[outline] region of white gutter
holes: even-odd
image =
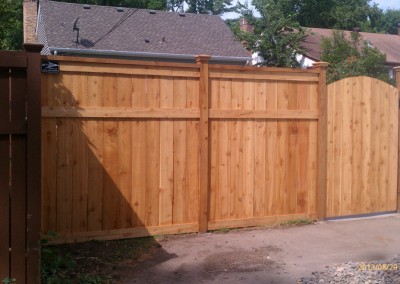
[[[51,53],[60,55],[65,54],[74,55],[97,55],[134,57],[151,58],[175,59],[180,60],[194,60],[196,56],[187,54],[178,54],[160,53],[138,52],[107,50],[81,49],[68,48],[48,47]],[[218,56],[212,56],[211,61],[239,62],[245,63],[246,61],[251,60],[251,57],[240,57]]]

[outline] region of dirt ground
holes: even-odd
[[[320,223],[302,226],[269,229],[265,228],[244,229],[203,234],[194,234],[164,237],[158,239],[134,258],[124,253],[107,268],[117,283],[251,283],[296,283],[299,278],[308,276],[314,271],[323,271],[329,266],[349,261],[369,261],[385,259],[400,254],[400,213],[373,218],[336,221],[328,221]]]

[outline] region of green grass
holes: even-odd
[[[139,238],[108,241],[91,241],[83,243],[56,245],[55,246],[47,245],[42,246],[41,283],[50,284],[99,284],[118,283],[118,279],[115,279],[114,268],[119,266],[122,261],[126,259],[134,260],[138,258],[153,247],[159,245],[153,237]],[[46,245],[46,239],[42,242]]]
[[[280,223],[279,226],[295,226],[308,225],[313,223],[310,219],[306,218],[301,218],[303,219],[297,219],[291,220],[284,222]]]
[[[223,227],[218,229],[212,230],[209,232],[216,233],[227,233],[232,230],[229,228]]]

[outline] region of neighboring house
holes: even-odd
[[[31,41],[36,36],[38,42],[44,44],[42,54],[65,55],[143,60],[182,62],[195,62],[194,56],[201,54],[212,55],[211,63],[245,65],[251,58],[241,43],[235,39],[233,34],[229,28],[219,16],[169,12],[129,8],[77,4],[40,0],[24,0],[24,41]]]
[[[400,29],[398,35],[384,34],[373,33],[359,32],[362,37],[371,47],[375,47],[385,54],[386,54],[386,66],[388,67],[390,76],[393,77],[393,67],[400,66]],[[331,37],[333,30],[329,29],[313,28],[309,28],[309,34],[303,43],[303,46],[305,50],[304,54],[297,56],[298,60],[303,68],[311,67],[314,62],[320,61],[322,53],[321,42],[323,37]],[[347,35],[351,32],[348,31],[344,31]]]
[[[390,76],[393,77],[393,67],[400,66],[400,27],[398,30],[398,35],[384,34],[373,33],[359,32],[363,38],[371,47],[375,47],[385,54],[386,54],[386,67],[388,68]],[[316,62],[320,61],[322,53],[322,49],[321,45],[323,37],[331,37],[333,31],[332,29],[312,28],[308,28],[308,34],[302,44],[305,53],[297,55],[297,59],[302,68],[307,68],[312,66]],[[240,21],[240,29],[248,32],[252,32],[253,28],[243,17]],[[253,53],[251,64],[255,65],[263,61],[262,57],[258,56],[258,53]],[[349,30],[344,32],[349,36]]]

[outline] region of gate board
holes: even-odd
[[[367,77],[354,77],[343,79],[328,86],[328,153],[327,198],[326,218],[334,217],[384,212],[396,210],[397,197],[396,193],[397,189],[398,133],[398,89],[381,81]]]

